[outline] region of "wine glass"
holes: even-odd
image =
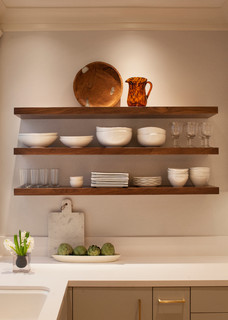
[[[170,123],[171,127],[171,134],[173,141],[173,147],[179,147],[179,138],[182,132],[182,124],[183,123],[174,121]]]
[[[185,131],[187,138],[187,146],[189,147],[193,147],[193,143],[192,142],[196,135],[197,131],[197,124],[196,122],[192,122],[190,121],[185,123]]]
[[[212,134],[212,124],[209,122],[201,122],[199,128],[200,136],[203,141],[203,146],[206,147],[210,147],[209,140]]]

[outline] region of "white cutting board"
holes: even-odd
[[[62,243],[68,243],[74,248],[79,245],[84,245],[84,212],[72,212],[72,203],[70,199],[66,199],[62,201],[61,212],[53,212],[49,213],[48,218],[48,247],[49,255],[56,254],[59,246]]]

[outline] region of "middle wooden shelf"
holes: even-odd
[[[14,154],[17,155],[208,155],[219,154],[219,148],[215,147],[203,148],[194,147],[192,148],[188,148],[158,147],[112,147],[108,148],[104,147],[92,147],[78,148],[56,147],[48,147],[46,148],[14,148]]]

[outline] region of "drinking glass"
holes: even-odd
[[[39,169],[39,183],[41,187],[46,187],[48,186],[49,170],[49,169],[48,169],[43,168]]]
[[[209,122],[202,122],[201,124],[200,122],[199,128],[199,132],[201,139],[201,144],[205,147],[210,147],[210,145],[209,140],[212,134],[212,124]]]
[[[193,147],[193,143],[192,142],[196,135],[197,131],[197,123],[195,122],[190,122],[190,121],[185,123],[185,131],[187,138],[187,146],[189,147]]]
[[[31,187],[35,188],[39,186],[39,169],[31,169],[30,171],[31,175],[30,173],[31,179]]]
[[[57,168],[52,168],[51,170],[50,168],[50,173],[51,187],[58,187],[59,185],[59,169]]]
[[[29,185],[29,173],[30,173],[29,169],[23,169],[25,168],[21,169],[20,169],[19,173],[20,177],[20,187],[25,188],[27,188]]]
[[[180,122],[173,121],[175,122],[171,122],[171,134],[173,141],[173,147],[179,147],[179,138],[182,132],[182,123]]]

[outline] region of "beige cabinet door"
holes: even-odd
[[[153,320],[190,320],[190,304],[189,300],[190,294],[190,288],[153,288]]]
[[[191,320],[228,320],[228,313],[197,313],[195,314],[191,314]]]
[[[73,288],[73,320],[144,320],[152,320],[152,288],[104,288]]]

